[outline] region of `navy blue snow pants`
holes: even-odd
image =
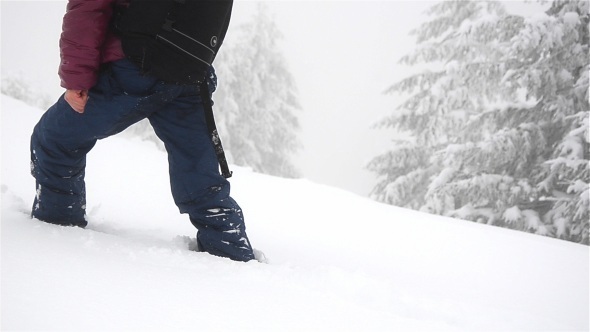
[[[107,65],[101,72],[97,84],[89,92],[89,98],[83,114],[76,113],[62,97],[42,117],[34,129],[31,140],[31,173],[35,177],[37,191],[32,211],[33,217],[46,222],[63,225],[86,227],[85,211],[86,203],[84,178],[87,154],[98,140],[118,133],[133,124],[145,118],[149,120],[157,136],[164,142],[168,155],[171,188],[174,200],[181,213],[186,213],[197,230],[197,241],[200,250],[239,261],[247,261],[255,258],[246,233],[243,215],[239,206],[230,196],[230,183],[219,174],[217,158],[206,125],[203,106],[198,85],[178,85],[168,84],[151,77],[142,75],[134,64],[127,60],[120,60]]]

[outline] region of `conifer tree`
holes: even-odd
[[[278,46],[282,34],[268,12],[267,6],[262,3],[257,6],[256,14],[249,23],[242,25],[236,33],[237,37],[232,38],[233,43],[226,43],[216,62],[220,84],[220,88],[216,95],[219,111],[216,115],[219,124],[224,146],[229,152],[230,160],[237,165],[248,166],[257,171],[268,174],[286,177],[298,177],[298,172],[291,159],[292,155],[301,148],[297,134],[300,127],[297,115],[301,108],[299,103],[295,81],[288,69],[286,61]]]
[[[392,204],[415,208],[424,207],[429,184],[434,176],[442,171],[443,166],[432,159],[434,153],[453,143],[457,143],[457,134],[471,114],[481,111],[488,99],[495,99],[494,92],[501,89],[492,85],[496,76],[496,82],[501,75],[493,61],[488,61],[485,57],[498,57],[497,53],[488,43],[489,39],[500,38],[508,39],[512,36],[498,36],[494,31],[499,18],[507,14],[500,3],[475,1],[446,1],[435,5],[427,13],[436,17],[411,33],[416,36],[418,47],[414,52],[402,58],[399,62],[406,65],[428,64],[426,69],[400,81],[386,91],[408,97],[392,115],[381,122],[380,126],[410,132],[413,139],[403,142],[395,142],[393,149],[371,161],[368,168],[378,173],[383,178],[372,193],[374,198]],[[512,94],[508,89],[505,94]]]
[[[391,87],[390,92],[406,93],[411,95],[391,117],[381,122],[385,126],[393,126],[412,132],[414,141],[374,159],[369,167],[385,177],[376,187],[373,195],[380,200],[451,216],[557,237],[588,244],[589,177],[588,88],[588,1],[554,1],[547,13],[528,18],[509,15],[498,2],[452,1],[434,5],[429,12],[437,16],[417,29],[418,49],[401,60],[411,65],[421,62],[433,64],[432,68],[403,80]]]

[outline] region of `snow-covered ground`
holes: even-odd
[[[166,156],[151,143],[119,135],[100,142],[88,157],[87,177],[89,224],[88,229],[64,228],[31,220],[28,216],[35,185],[29,173],[28,139],[32,128],[42,112],[3,95],[1,105],[1,330],[110,330],[291,331],[524,330],[589,330],[589,247],[558,240],[431,215],[380,204],[344,191],[301,180],[287,180],[258,174],[234,166],[233,195],[245,211],[249,236],[254,246],[266,253],[271,263],[240,263],[187,250],[183,237],[194,237],[195,232],[187,217],[179,214],[172,201],[168,185]]]

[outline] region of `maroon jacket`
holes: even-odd
[[[76,90],[88,90],[95,85],[101,64],[124,58],[120,40],[112,31],[110,24],[113,13],[115,7],[127,5],[129,1],[123,0],[68,0],[66,13],[63,19],[63,24],[60,42],[60,49],[61,61],[59,69],[59,75],[61,79],[61,86],[67,89]]]

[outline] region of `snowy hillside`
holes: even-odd
[[[186,216],[179,215],[170,196],[165,155],[151,143],[119,136],[99,142],[89,157],[87,174],[89,225],[87,229],[64,228],[32,220],[27,216],[35,187],[29,172],[28,142],[31,129],[42,112],[10,98],[2,95],[1,113],[2,201],[1,224],[1,330],[112,330],[289,331],[528,330],[589,330],[589,250],[586,246],[392,207],[305,180],[286,180],[257,174],[234,166],[233,195],[244,209],[250,238],[255,247],[265,252],[271,263],[239,263],[187,250],[183,237],[194,237],[195,231]]]

